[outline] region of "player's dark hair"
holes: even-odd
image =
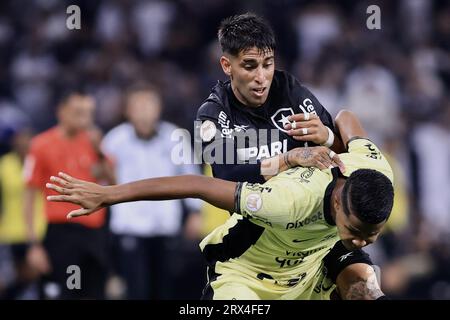
[[[64,106],[66,105],[70,98],[76,95],[84,96],[89,94],[84,89],[77,87],[73,88],[64,88],[60,90],[56,93],[57,109],[59,109]]]
[[[378,224],[388,219],[390,215],[393,205],[394,192],[392,183],[387,176],[377,171],[369,169],[359,169],[352,173],[345,183],[342,194],[342,201],[344,212],[348,216],[351,212],[357,216],[362,222],[370,224]]]
[[[218,34],[218,39],[223,52],[236,56],[242,51],[255,47],[263,52],[275,50],[276,45],[274,33],[272,28],[263,18],[252,13],[247,13],[226,18],[221,22]]]

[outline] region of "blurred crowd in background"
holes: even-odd
[[[218,26],[223,17],[250,11],[263,15],[273,26],[277,37],[276,67],[292,73],[315,95],[333,117],[344,106],[358,115],[373,141],[382,147],[394,170],[396,195],[394,209],[386,229],[378,241],[367,248],[374,262],[381,267],[381,287],[389,297],[404,299],[450,299],[450,3],[446,1],[410,0],[386,1],[334,1],[272,0],[249,1],[225,0],[204,1],[196,0],[107,0],[64,1],[54,0],[13,0],[0,2],[0,157],[0,297],[6,299],[36,299],[41,297],[35,285],[41,274],[28,270],[22,254],[17,254],[17,244],[25,245],[23,209],[18,205],[4,205],[23,196],[22,176],[17,168],[6,167],[12,153],[24,158],[31,138],[56,124],[58,96],[69,88],[81,89],[95,99],[95,123],[102,136],[114,128],[117,144],[124,139],[126,128],[117,129],[126,120],[127,89],[139,83],[150,84],[159,97],[155,123],[162,122],[167,130],[176,126],[192,131],[197,109],[218,80],[226,80],[218,62],[221,54],[216,37]],[[170,239],[164,245],[168,252],[165,273],[172,279],[164,280],[165,293],[152,297],[172,299],[198,299],[205,281],[205,267],[198,246],[199,239],[218,223],[210,207],[182,206],[160,210],[182,210],[185,214],[177,214],[167,228]],[[108,299],[130,299],[118,268],[129,258],[115,254],[116,233],[121,234],[121,246],[126,248],[137,244],[123,236],[130,230],[109,218],[103,229],[111,243],[104,297]],[[155,169],[160,165],[145,152],[130,154],[115,143],[109,134],[110,151],[121,151],[143,168],[147,162]],[[76,3],[81,9],[81,30],[68,30],[66,7]],[[368,30],[366,8],[373,3],[381,8],[381,29]],[[140,233],[139,237],[158,237],[164,226],[150,234]],[[191,220],[186,212],[198,210],[200,219]],[[158,175],[158,170],[149,170],[143,178]],[[208,168],[199,167],[190,172],[207,172]],[[167,140],[167,149],[170,144],[170,134],[158,137]],[[153,148],[165,151],[160,141]],[[123,175],[138,177],[125,170]],[[45,220],[39,228],[45,233]],[[163,213],[157,219],[166,219]],[[163,151],[153,153],[162,156]]]

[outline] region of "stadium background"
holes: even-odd
[[[394,298],[450,299],[450,28],[450,4],[446,1],[408,0],[400,1],[320,1],[282,0],[278,1],[194,0],[159,1],[118,0],[102,1],[15,0],[0,2],[0,156],[9,151],[13,134],[25,126],[32,126],[36,134],[55,124],[55,105],[58,92],[70,87],[81,87],[94,96],[97,102],[96,123],[105,133],[123,120],[122,109],[124,88],[141,81],[150,82],[158,88],[164,101],[163,119],[192,131],[196,111],[216,81],[225,79],[218,63],[220,55],[216,34],[219,21],[228,15],[250,11],[261,14],[273,25],[277,38],[277,68],[291,72],[314,93],[334,117],[342,105],[356,112],[375,141],[389,157],[396,173],[396,203],[388,227],[378,242],[368,248],[375,262],[382,269],[382,285],[385,293]],[[176,264],[189,279],[181,277],[171,298],[198,298],[204,281],[204,266],[195,243],[186,243],[180,240],[179,246],[186,247]],[[11,283],[15,269],[8,265],[7,242],[2,240],[0,263],[0,283]],[[81,30],[67,30],[66,25],[66,7],[76,3],[81,9]],[[370,30],[366,27],[367,7],[376,3],[381,9],[381,30]],[[203,211],[206,232],[223,217],[211,218],[212,211],[209,207]],[[0,285],[0,294],[5,287]]]

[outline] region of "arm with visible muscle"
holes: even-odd
[[[335,122],[337,130],[338,130],[342,140],[342,142],[346,149],[348,149],[348,144],[350,140],[356,137],[364,138],[368,137],[366,132],[362,126],[360,122],[354,113],[348,110],[341,110],[336,117]]]
[[[59,177],[52,176],[50,179],[53,183],[47,183],[47,188],[54,190],[60,194],[46,197],[49,201],[70,202],[81,206],[82,208],[69,213],[68,218],[91,214],[101,208],[119,203],[146,200],[166,200],[188,198],[198,198],[208,202],[220,208],[231,211],[234,211],[234,196],[237,183],[203,176],[190,175],[156,178],[141,180],[124,184],[109,186],[103,186],[90,182],[77,179],[63,173],[59,173]]]
[[[348,266],[341,271],[336,280],[337,289],[341,298],[345,300],[375,300],[385,295],[381,290],[374,270],[370,265],[362,263],[356,263]]]

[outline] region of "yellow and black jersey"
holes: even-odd
[[[274,285],[289,288],[294,286],[301,287],[306,294],[311,293],[322,274],[323,259],[339,239],[334,221],[331,216],[330,205],[331,193],[340,173],[338,168],[323,170],[312,168],[296,167],[283,172],[263,184],[241,183],[237,186],[235,197],[235,213],[221,226],[217,228],[202,241],[200,246],[209,263],[219,275],[239,273],[247,275],[251,279],[270,279]],[[393,177],[391,168],[379,149],[368,139],[357,139],[350,142],[348,152],[339,155],[346,167],[344,175],[348,177],[354,171],[360,169],[372,169],[382,172],[392,181]]]

